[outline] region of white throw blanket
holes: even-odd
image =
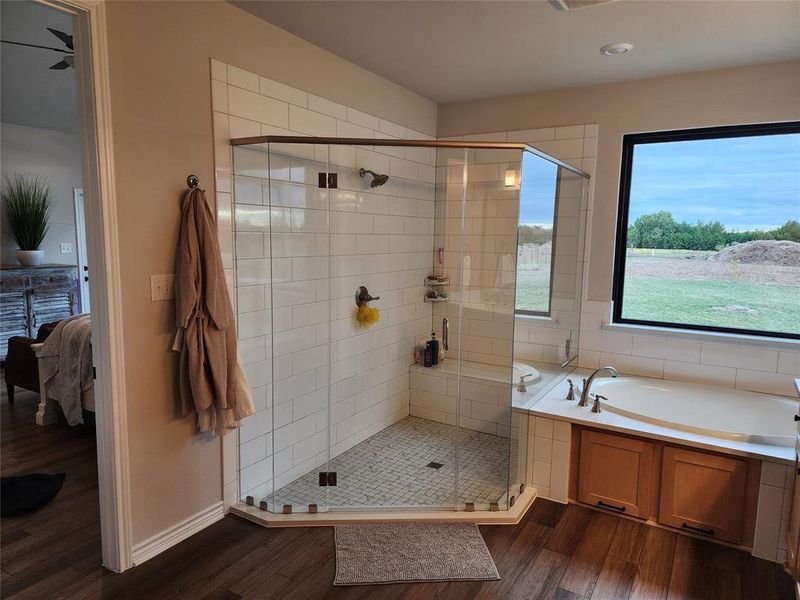
[[[81,395],[93,386],[93,377],[91,343],[91,317],[87,314],[71,317],[60,322],[44,342],[38,352],[40,374],[48,388],[48,396],[58,401],[69,424],[75,425],[83,422]]]

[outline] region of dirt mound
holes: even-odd
[[[729,246],[709,257],[711,261],[792,266],[800,266],[800,243],[791,241],[758,240]]]

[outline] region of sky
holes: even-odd
[[[665,210],[670,211],[677,222],[719,221],[730,230],[774,229],[792,218],[800,220],[800,134],[776,135],[644,144],[637,145],[634,151],[629,223],[644,214]]]
[[[718,220],[730,230],[774,229],[792,218],[800,220],[800,134],[777,135],[645,144],[638,145],[635,150],[629,221],[633,222],[638,216],[663,210],[671,211],[675,220],[691,222]],[[557,168],[553,163],[524,152],[521,193],[520,223],[552,226]]]
[[[552,228],[556,187],[557,165],[529,152],[523,152],[520,200],[520,224],[538,225],[547,228]]]

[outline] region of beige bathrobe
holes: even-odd
[[[175,278],[175,295],[176,317],[178,329],[172,349],[180,352],[180,391],[183,415],[196,411],[199,431],[211,431],[220,434],[239,426],[241,419],[255,413],[250,389],[239,358],[233,312],[227,288],[216,231],[216,224],[202,190],[196,188],[186,192],[182,202],[182,219],[179,250]]]

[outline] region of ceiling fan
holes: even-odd
[[[74,68],[74,47],[73,36],[61,31],[47,27],[46,29],[63,43],[66,48],[60,48],[28,43],[4,40],[0,40],[2,43],[22,46],[49,50],[63,54],[63,59],[50,67],[51,70],[63,70],[69,68]]]

